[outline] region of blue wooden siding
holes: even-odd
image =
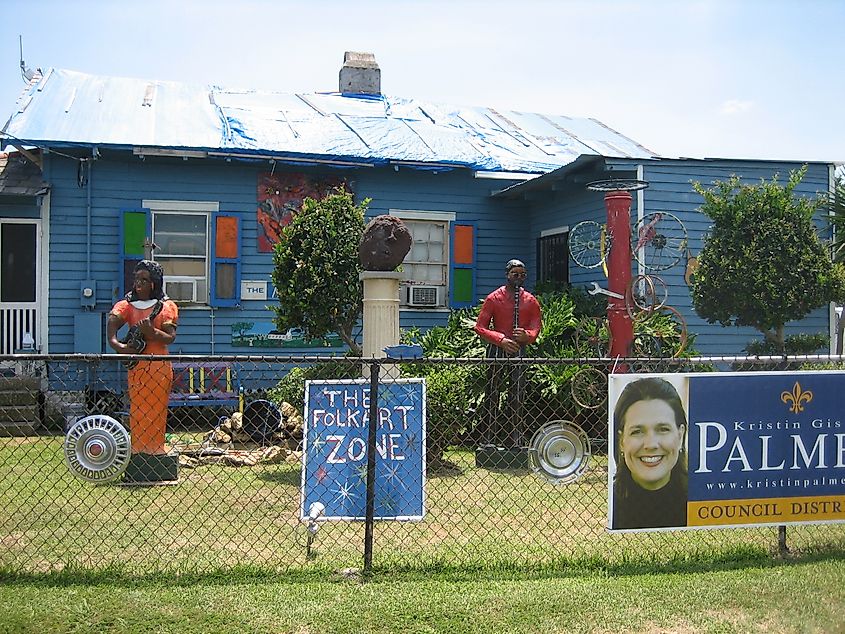
[[[140,207],[143,199],[206,201],[219,203],[220,212],[239,216],[241,223],[241,279],[270,281],[272,254],[257,251],[256,192],[258,173],[270,171],[270,164],[195,160],[142,159],[112,151],[94,163],[91,178],[90,238],[87,233],[88,187],[78,185],[77,163],[61,156],[47,155],[51,186],[49,350],[55,353],[73,352],[74,315],[83,310],[80,303],[80,282],[89,277],[97,281],[96,312],[106,314],[118,297],[114,293],[121,276],[118,249],[120,210]],[[438,173],[407,169],[316,170],[304,168],[275,170],[345,176],[358,199],[371,198],[370,217],[395,209],[454,213],[457,221],[476,225],[476,302],[504,282],[504,263],[513,257],[522,259],[529,265],[529,277],[535,276],[537,238],[546,230],[567,225],[570,229],[582,220],[606,221],[603,194],[586,190],[584,183],[532,193],[527,200],[491,198],[490,194],[509,185],[508,181],[476,179],[470,171],[461,169]],[[677,215],[688,228],[691,254],[698,255],[709,220],[698,211],[702,198],[692,190],[691,180],[707,185],[736,173],[752,183],[779,173],[784,180],[790,170],[801,166],[795,162],[662,160],[645,162],[643,176],[651,185],[644,193],[644,212],[665,211]],[[244,354],[253,350],[230,346],[232,323],[270,321],[274,314],[265,307],[275,300],[242,300],[240,307],[183,309],[174,353]],[[706,354],[736,354],[756,332],[707,324],[692,312],[690,294],[684,280],[684,258],[674,268],[659,273],[670,287],[669,303],[686,314],[691,331],[697,333],[696,348]],[[417,326],[424,329],[445,323],[449,311],[401,309],[401,327]],[[812,164],[798,191],[810,196],[828,189],[828,165]],[[828,332],[828,310],[820,309],[799,324],[789,324],[790,332]],[[607,287],[601,268],[581,269],[570,260],[570,280],[577,287],[593,281]],[[615,176],[635,177],[636,161],[607,161]],[[291,355],[292,349],[261,349],[262,353]],[[632,218],[636,218],[638,196],[633,194]],[[17,213],[33,214],[32,208]]]
[[[650,184],[645,193],[645,213],[664,211],[675,214],[685,225],[688,233],[690,253],[694,256],[700,253],[705,235],[710,225],[710,219],[698,211],[704,199],[692,189],[691,181],[697,181],[706,187],[718,180],[723,182],[735,174],[747,183],[758,183],[763,179],[769,180],[777,173],[779,182],[785,183],[791,170],[801,169],[802,163],[741,161],[687,161],[675,160],[644,164],[644,177]],[[696,333],[695,348],[703,354],[738,354],[749,341],[763,338],[759,332],[749,327],[723,327],[719,324],[709,324],[695,313],[692,307],[691,291],[684,281],[686,257],[670,270],[659,273],[669,286],[669,302],[686,316],[689,331]],[[829,169],[825,164],[810,164],[804,178],[795,191],[801,195],[812,196],[828,191]],[[829,332],[829,314],[827,306],[815,311],[801,321],[787,324],[787,334]]]
[[[570,230],[582,221],[593,221],[602,224],[606,223],[606,210],[603,193],[587,190],[583,182],[555,191],[549,199],[536,202],[532,205],[530,216],[532,220],[531,260],[532,269],[536,262],[536,243],[543,231],[565,226]],[[601,267],[583,268],[577,265],[570,256],[569,263],[569,277],[571,286],[578,288],[583,287],[591,287],[590,282],[594,281],[606,289],[607,281]],[[631,217],[636,217],[637,209],[637,198],[635,193],[632,197]],[[633,173],[623,173],[616,176],[634,178]]]
[[[802,163],[726,160],[661,160],[643,162],[643,179],[650,183],[643,193],[643,214],[661,211],[674,214],[685,224],[688,233],[690,254],[694,256],[701,252],[703,238],[710,225],[710,220],[698,210],[704,199],[691,188],[693,180],[708,186],[716,180],[726,180],[733,174],[740,176],[744,182],[755,183],[778,174],[780,182],[785,182],[790,171],[801,168]],[[544,192],[534,192],[527,203],[530,207],[532,263],[536,261],[533,250],[542,231],[563,226],[573,227],[584,219],[606,223],[606,213],[602,193],[587,191],[583,183],[566,185],[558,181],[556,190],[549,187]],[[753,328],[724,328],[718,324],[708,324],[693,311],[690,291],[684,280],[687,258],[683,257],[677,264],[667,270],[655,273],[666,282],[669,293],[668,303],[678,309],[687,319],[689,331],[696,334],[695,348],[703,354],[739,354],[749,340],[761,338]],[[810,164],[806,175],[796,191],[801,194],[811,196],[828,191],[829,171],[827,164]],[[817,310],[800,322],[787,324],[787,334],[824,332],[829,334],[829,310],[825,307]],[[569,258],[570,283],[576,287],[587,287],[594,281],[606,288],[607,281],[600,267],[591,269],[580,268]],[[614,177],[635,178],[636,161],[607,160],[606,165]],[[638,195],[632,192],[632,224],[638,218]],[[635,276],[639,272],[637,263],[633,262],[632,271]]]
[[[88,188],[77,183],[77,163],[56,155],[49,156],[52,187],[49,328],[49,350],[54,353],[73,353],[74,314],[83,310],[80,304],[80,282],[89,277],[97,282],[96,312],[106,314],[117,299],[121,268],[118,246],[121,210],[139,208],[145,199],[218,202],[220,212],[241,217],[241,279],[270,281],[272,254],[257,251],[256,192],[258,173],[269,171],[270,165],[263,163],[229,163],[204,160],[159,160],[110,153],[94,163],[91,177],[90,252],[87,239]],[[463,169],[440,173],[403,169],[362,169],[343,172],[358,199],[371,198],[369,216],[385,213],[392,209],[454,212],[460,221],[476,223],[479,228],[477,238],[478,275],[476,291],[479,299],[502,283],[504,263],[512,257],[530,257],[530,227],[521,208],[513,203],[490,198],[491,181],[473,178],[472,172]],[[265,307],[274,301],[245,300],[236,308],[182,308],[178,336],[170,351],[174,353],[247,354],[254,350],[231,346],[232,323],[271,321],[274,314]],[[448,310],[401,310],[401,325],[425,328],[446,322]],[[261,354],[291,354],[292,349],[261,349]],[[309,169],[289,169],[293,172],[319,173]],[[502,181],[494,181],[496,188],[502,187]]]
[[[531,254],[531,230],[523,206],[511,202],[490,198],[491,191],[505,187],[507,181],[476,179],[468,170],[457,170],[438,174],[407,170],[394,174],[374,170],[372,174],[359,174],[355,188],[356,195],[374,198],[369,208],[371,216],[387,213],[392,209],[415,210],[456,213],[457,222],[474,223],[478,228],[476,237],[477,267],[476,291],[477,299],[481,299],[504,282],[504,265],[511,258],[527,259]],[[421,314],[428,311],[403,311],[403,318],[416,314],[423,322],[430,322],[432,316]],[[435,323],[444,323],[446,315],[439,319],[434,316]]]

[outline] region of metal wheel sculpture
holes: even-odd
[[[665,212],[655,212],[646,215],[636,223],[633,232],[631,244],[634,257],[646,270],[654,272],[665,270],[673,266],[685,256],[688,242],[686,227],[675,215]]]
[[[606,402],[607,398],[608,388],[607,377],[604,372],[592,366],[587,366],[579,370],[571,379],[571,391],[573,399],[581,407],[587,409],[596,409],[602,406]]]
[[[581,477],[587,468],[591,454],[590,442],[586,433],[574,422],[563,420],[555,420],[545,424],[534,433],[529,445],[529,462],[531,470],[544,479],[554,484],[565,484],[576,480]]]
[[[686,321],[678,310],[670,306],[662,306],[659,310],[647,312],[641,312],[634,320],[634,339],[632,343],[632,355],[638,357],[661,358],[678,358],[686,348],[687,340],[687,332]],[[645,332],[647,323],[649,332]],[[662,321],[658,316],[663,316]]]
[[[602,317],[585,317],[580,319],[575,329],[574,338],[577,356],[589,358],[605,358],[609,356],[612,340],[612,335],[606,319]]]
[[[603,265],[611,248],[611,237],[605,226],[594,221],[583,221],[576,224],[569,233],[568,244],[570,255],[577,265],[583,268],[593,268]]]
[[[625,297],[626,307],[629,316],[634,319],[638,313],[658,310],[664,306],[668,296],[668,289],[664,280],[658,276],[644,275],[637,275],[632,279],[627,288]]]
[[[131,453],[131,443],[129,434],[122,424],[109,416],[97,414],[85,417],[73,424],[67,432],[63,448],[65,461],[70,470],[75,476],[88,482],[101,483],[116,480],[125,470],[129,462]]]
[[[607,179],[605,180],[599,180],[588,183],[586,187],[588,190],[601,192],[624,191],[628,192],[641,190],[647,188],[650,184],[646,181],[631,179]]]

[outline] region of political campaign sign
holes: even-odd
[[[636,530],[695,527],[725,527],[845,521],[845,424],[842,417],[841,394],[845,392],[845,372],[739,372],[698,374],[611,375],[609,387],[609,529],[614,530]]]

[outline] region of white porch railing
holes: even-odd
[[[37,309],[29,307],[2,307],[0,311],[0,354],[12,354],[24,347],[24,336],[27,332],[35,341],[38,334]],[[35,343],[36,347],[40,347],[40,343],[36,339]]]

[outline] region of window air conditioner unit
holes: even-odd
[[[166,295],[172,300],[178,302],[190,302],[195,303],[197,300],[197,280],[189,278],[178,278],[176,279],[166,279],[164,284]]]
[[[441,287],[433,286],[408,286],[408,305],[418,307],[438,306],[440,303],[440,295]]]

